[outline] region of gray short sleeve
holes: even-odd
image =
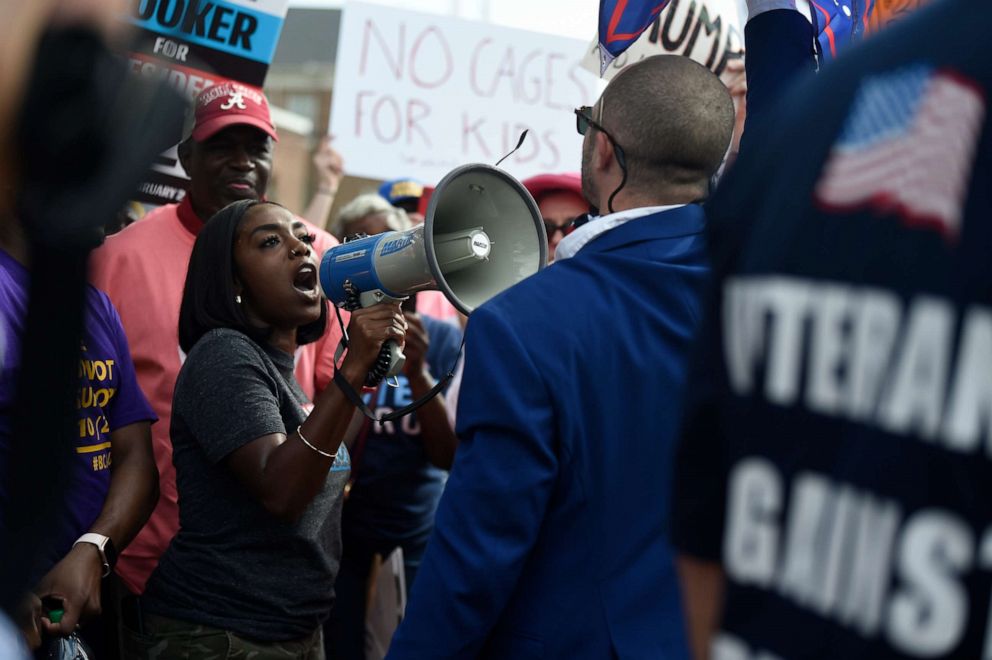
[[[196,344],[181,375],[183,386],[176,388],[173,415],[181,418],[201,446],[210,463],[218,463],[234,451],[260,437],[275,433],[287,433],[280,412],[278,373],[272,363],[259,348],[244,335],[231,331],[213,331]]]

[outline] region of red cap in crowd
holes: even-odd
[[[581,177],[579,173],[562,173],[560,174],[542,174],[531,177],[522,181],[523,186],[528,190],[535,201],[540,201],[540,197],[547,192],[562,190],[574,193],[582,197],[582,188]]]
[[[234,81],[225,81],[204,89],[196,98],[194,110],[189,114],[192,121],[188,121],[183,137],[191,137],[198,142],[202,142],[226,127],[234,125],[250,125],[262,130],[274,139],[278,140],[266,97],[260,90]]]

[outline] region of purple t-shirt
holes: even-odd
[[[111,449],[110,434],[117,429],[141,421],[156,421],[156,417],[138,386],[126,338],[117,313],[107,296],[93,287],[87,287],[77,400],[78,414],[78,433],[73,436],[76,444],[69,502],[57,541],[46,554],[52,565],[64,555],[75,540],[88,530],[102,509],[110,484]],[[0,250],[0,424],[0,498],[6,498],[3,485],[9,481],[5,475],[17,467],[9,465],[11,421],[11,410],[16,401],[16,388],[21,361],[21,345],[28,304],[29,272],[5,251]],[[0,530],[7,525],[0,520]]]

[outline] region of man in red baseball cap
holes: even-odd
[[[264,197],[271,171],[273,144],[278,138],[271,118],[267,100],[261,91],[239,83],[228,81],[206,88],[197,96],[193,110],[188,115],[183,141],[179,146],[179,158],[190,179],[187,198],[200,220],[204,221],[229,203],[243,199],[257,199]]]
[[[141,593],[160,556],[178,529],[178,504],[169,430],[173,390],[183,358],[178,341],[178,313],[188,262],[197,232],[214,213],[235,200],[264,198],[271,173],[273,148],[277,137],[266,98],[260,90],[228,80],[201,91],[189,115],[178,157],[190,179],[187,194],[181,203],[161,206],[108,240],[91,258],[92,282],[107,293],[119,311],[130,345],[138,380],[160,421],[152,427],[153,444],[160,477],[160,500],[150,520],[120,558],[116,571],[131,592]],[[333,352],[340,336],[336,324],[328,323],[328,333],[319,341],[300,348],[296,360],[296,378],[310,399],[331,380]],[[318,255],[338,242],[331,235],[304,221],[316,238],[314,247]]]

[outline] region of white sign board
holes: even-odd
[[[330,131],[335,137],[335,148],[345,155],[348,174],[381,179],[409,176],[433,185],[455,166],[476,162],[493,164],[512,150],[523,130],[530,130],[522,148],[500,166],[518,179],[541,173],[580,170],[581,138],[576,132],[573,108],[595,102],[602,84],[580,66],[586,45],[578,40],[368,4],[348,2],[343,12],[336,66]]]
[[[687,56],[709,68],[719,76],[729,60],[741,57],[744,47],[743,29],[745,17],[741,15],[741,3],[737,0],[672,0],[669,4],[631,46],[611,63],[602,77],[608,81],[624,67],[650,56],[664,54]],[[600,70],[598,40],[594,38],[587,48],[583,64],[586,70],[598,74]]]

